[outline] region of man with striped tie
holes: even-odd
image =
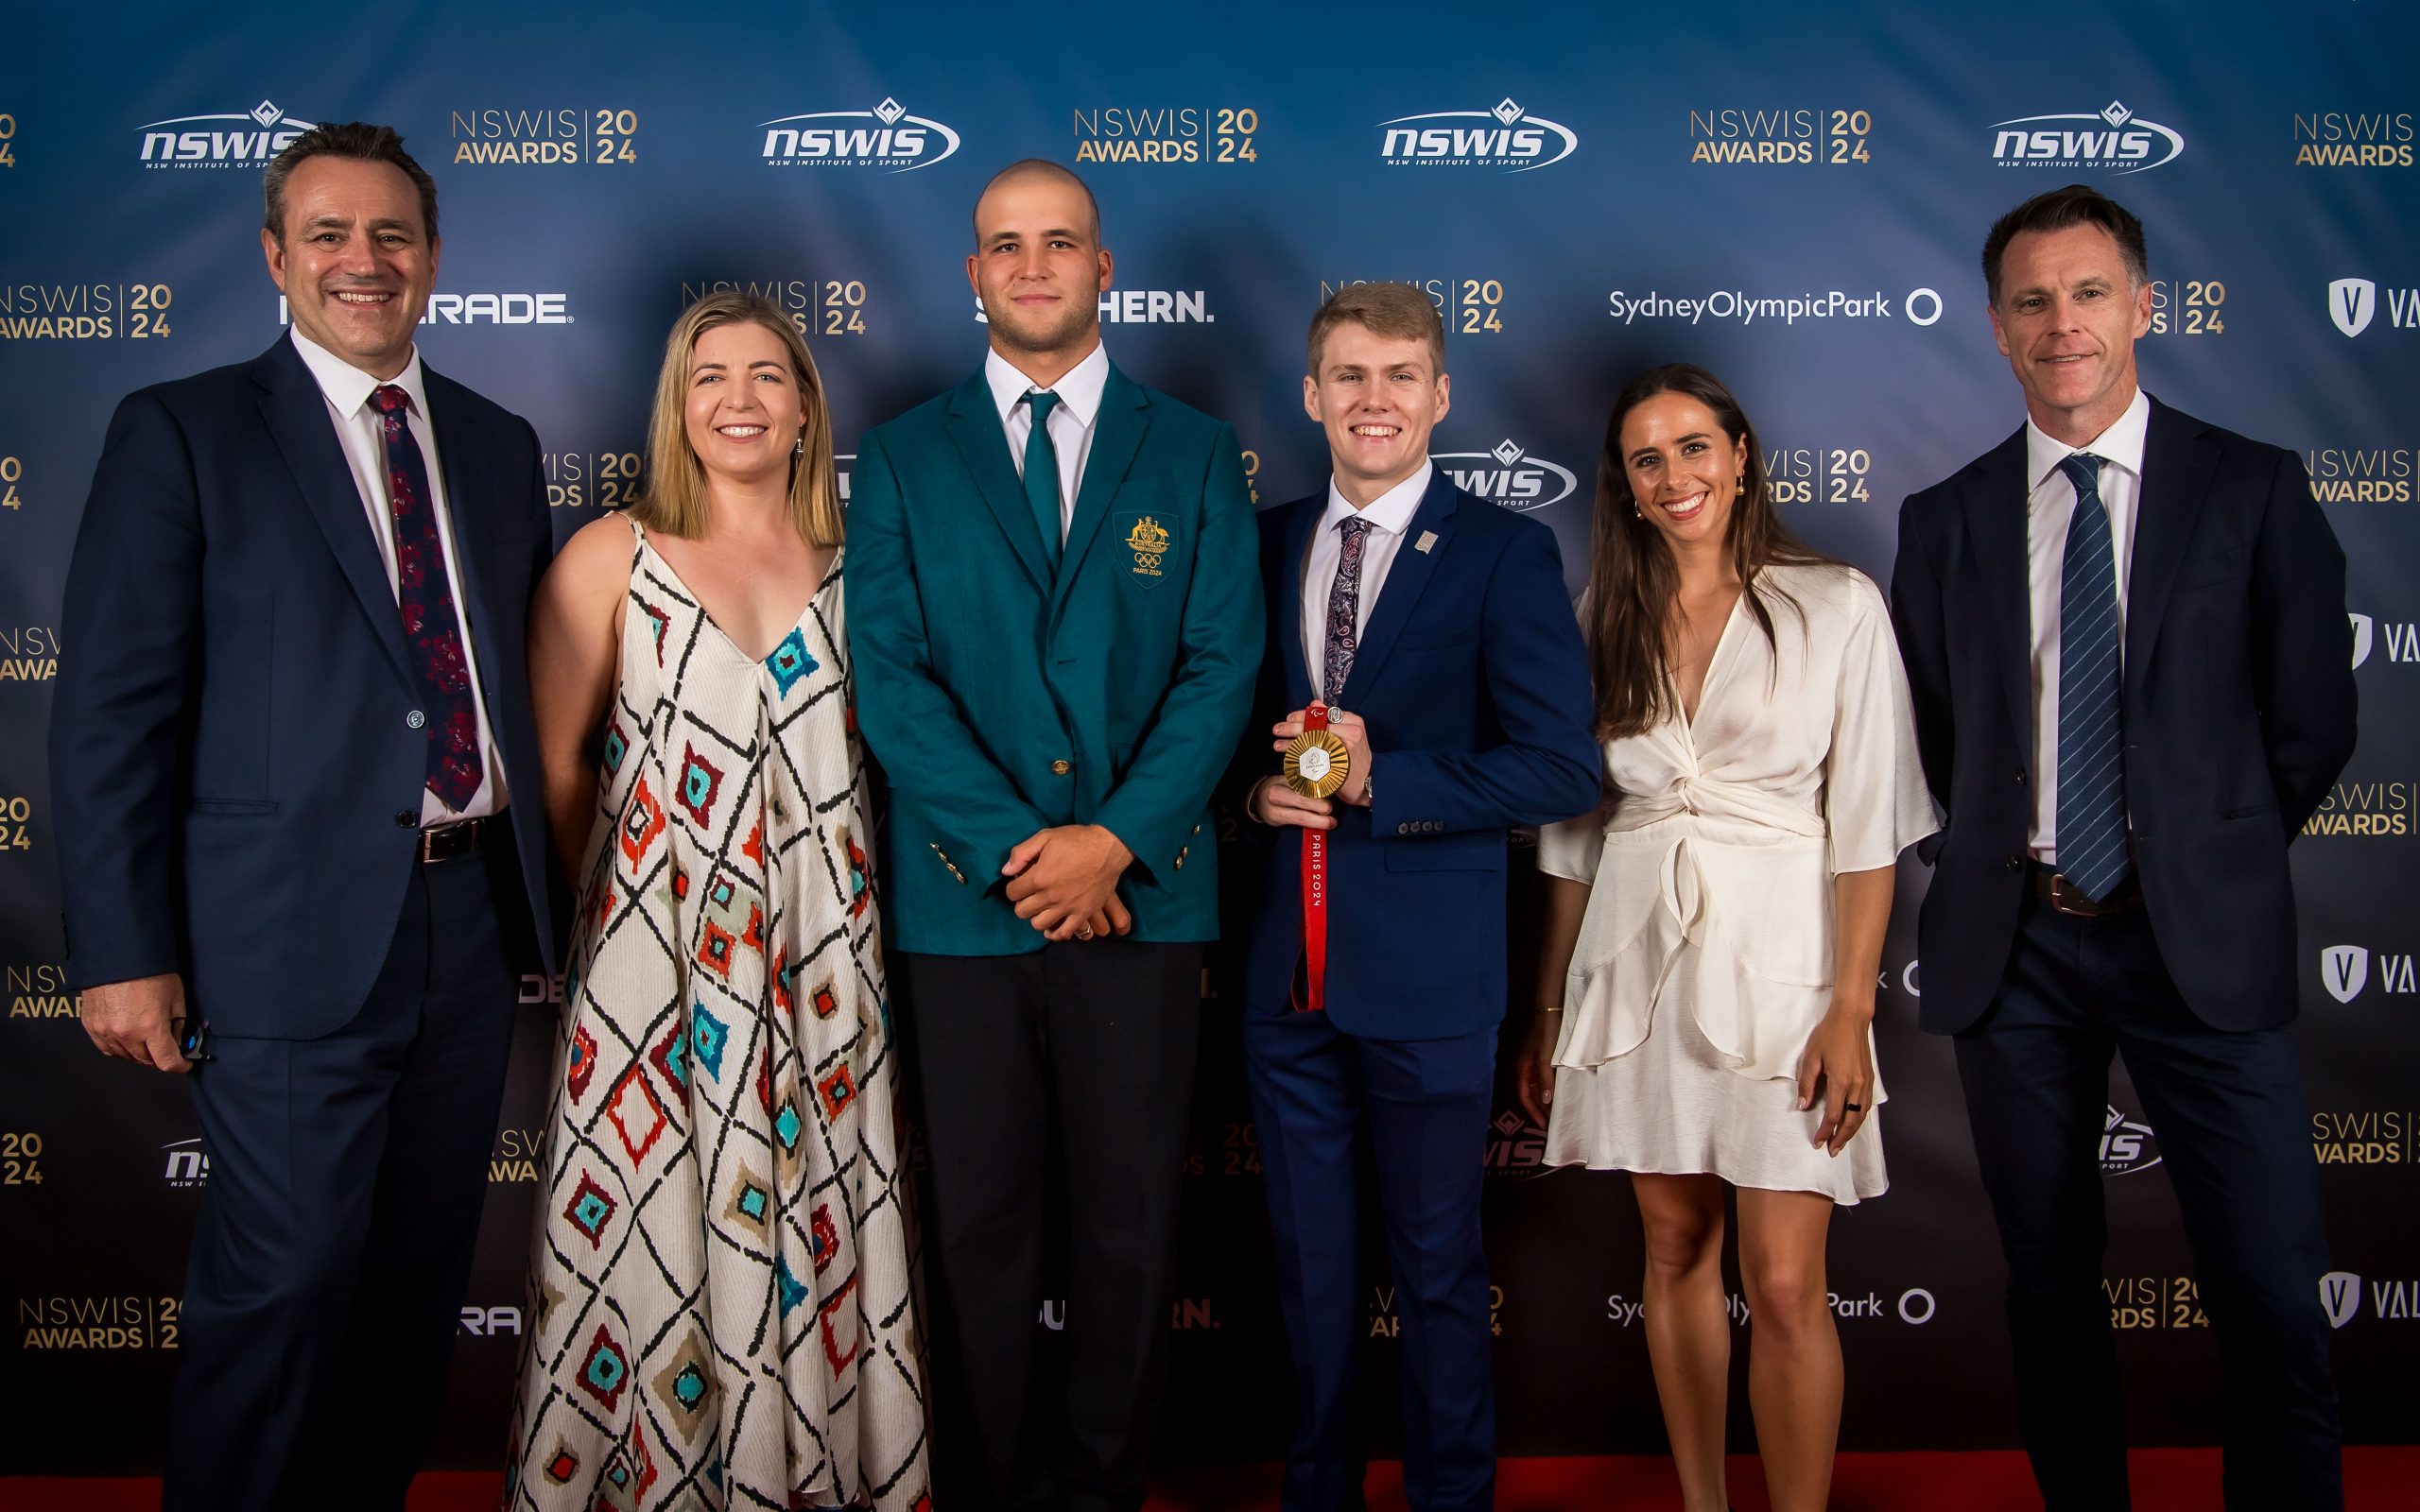
[[[1928,778],[1947,822],[1920,850],[1936,868],[1920,923],[1924,1027],[1953,1036],[1980,1167],[2006,1255],[2020,1429],[2048,1508],[2125,1508],[2129,1499],[2115,1351],[2100,1274],[2105,1228],[2097,1155],[2112,1053],[2123,1055],[2182,1208],[2204,1307],[2222,1347],[2226,1504],[2231,1508],[2341,1508],[2340,1429],[2318,1282],[2328,1267],[2302,1079],[2290,1025],[2297,1007],[2294,908],[2286,850],[2353,749],[2356,712],[2342,555],[2293,455],[2183,415],[2139,390],[2134,351],[2153,309],[2141,222],[2096,190],[2073,185],[2028,200],[1995,225],[1982,251],[1992,327],[2027,397],[2028,422],[2005,442],[1905,504],[1892,596]]]

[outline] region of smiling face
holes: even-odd
[[[994,182],[981,197],[975,213],[977,247],[967,262],[968,281],[983,302],[992,345],[1019,367],[1074,365],[1098,341],[1098,297],[1112,284],[1113,258],[1098,246],[1098,229],[1090,199],[1080,183],[1064,174],[1038,172],[1012,174]]]
[[[400,372],[411,357],[413,331],[424,311],[438,266],[439,245],[425,235],[419,192],[404,171],[387,163],[320,154],[296,164],[285,186],[285,221],[283,240],[263,230],[263,248],[271,278],[286,296],[292,323],[302,335],[382,381]]]
[[[1714,411],[1692,395],[1667,391],[1639,402],[1622,419],[1618,431],[1624,473],[1637,507],[1676,553],[1726,546],[1733,510],[1748,464],[1747,440],[1727,436]]]
[[[2118,242],[2104,229],[2087,222],[2050,232],[2022,232],[2009,242],[2002,261],[1999,303],[1989,312],[1996,338],[2027,395],[2029,414],[2042,431],[2070,445],[2084,445],[2109,427],[2131,404],[2138,385],[2133,343],[2149,330],[2152,311],[2152,289],[2134,285]]]
[[[1357,507],[1365,506],[1416,472],[1427,459],[1430,432],[1450,409],[1449,378],[1437,369],[1428,340],[1387,337],[1349,318],[1329,331],[1322,343],[1317,371],[1305,378],[1304,400],[1306,412],[1325,429],[1339,490]]]
[[[711,328],[699,336],[692,356],[683,413],[685,435],[710,482],[751,484],[786,480],[792,452],[806,420],[805,400],[783,338],[752,321],[735,321]]]

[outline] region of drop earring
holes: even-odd
[[[793,457],[803,456],[804,448],[804,438],[803,432],[794,439],[793,452]]]
[[[1744,497],[1745,490],[1744,484],[1744,472],[1737,477],[1735,491],[1735,497]]]

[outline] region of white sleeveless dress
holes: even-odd
[[[863,769],[855,731],[838,555],[799,622],[763,662],[742,655],[638,531],[621,634],[618,685],[603,735],[598,817],[588,843],[572,943],[530,1289],[531,1317],[514,1415],[507,1504],[529,1509],[917,1506],[927,1491],[924,1378],[893,1051],[871,879]]]

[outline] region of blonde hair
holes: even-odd
[[[1427,347],[1435,375],[1444,372],[1444,325],[1434,301],[1426,291],[1406,283],[1374,282],[1349,285],[1339,289],[1318,308],[1310,323],[1307,343],[1308,373],[1317,380],[1326,337],[1339,324],[1359,324],[1374,335],[1387,339],[1422,341]]]
[[[735,290],[710,294],[686,309],[670,329],[659,375],[648,435],[647,483],[628,512],[643,527],[684,539],[697,539],[709,524],[704,471],[686,436],[685,401],[697,345],[706,331],[744,321],[761,326],[781,337],[804,403],[804,451],[793,458],[789,496],[794,523],[804,541],[815,546],[839,545],[844,533],[828,406],[818,369],[798,331],[780,308],[760,295]]]

